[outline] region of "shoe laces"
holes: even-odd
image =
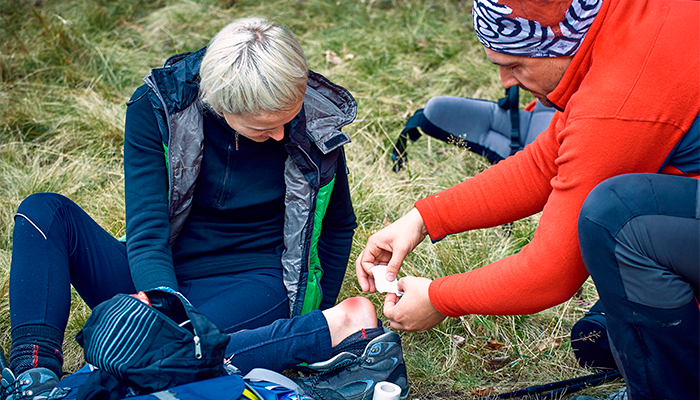
[[[22,385],[26,385],[32,382],[28,379],[21,380],[17,378],[15,381],[6,387],[3,387],[2,393],[3,399],[10,400],[20,399],[27,398],[33,398],[34,393],[32,389],[22,389]]]
[[[24,396],[21,389],[22,380],[17,379],[12,372],[8,368],[3,375],[2,384],[0,388],[0,394],[2,399],[11,399],[15,398],[17,394]],[[25,379],[26,384],[31,383],[30,379]],[[11,382],[7,380],[8,375],[10,376]]]
[[[48,394],[46,395],[37,396],[29,385],[33,382],[28,376],[23,378],[17,377],[8,369],[9,374],[14,381],[7,383],[7,374],[4,374],[3,378],[3,382],[0,386],[0,399],[9,400],[15,400],[28,399],[39,400],[48,398]]]
[[[318,383],[319,380],[324,379],[328,376],[333,375],[334,375],[339,371],[348,367],[354,363],[356,362],[354,361],[343,365],[337,365],[325,371],[322,371],[318,373],[312,377],[311,381],[314,386]]]

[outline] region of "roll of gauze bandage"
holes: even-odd
[[[385,381],[376,383],[372,400],[399,400],[400,396],[401,390],[399,386],[393,383]]]
[[[400,295],[404,294],[398,290],[398,279],[394,278],[391,282],[386,280],[386,275],[387,265],[377,265],[372,268],[372,273],[374,277],[375,286],[377,291],[385,293],[394,293]]]

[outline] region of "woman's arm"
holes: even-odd
[[[127,252],[133,281],[137,290],[145,290],[160,286],[166,286],[176,290],[178,286],[173,266],[172,253],[169,243],[168,188],[168,175],[165,163],[165,152],[153,108],[148,97],[148,88],[142,85],[134,94],[128,103],[125,128],[124,159],[127,245]]]

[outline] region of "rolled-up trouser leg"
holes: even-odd
[[[614,355],[628,386],[628,395],[631,400],[652,399],[697,399],[700,389],[700,314],[697,301],[700,272],[700,206],[698,200],[698,188],[700,180],[659,174],[630,174],[612,178],[598,185],[589,195],[582,208],[579,219],[579,238],[583,260],[596,285],[604,308]]]
[[[323,313],[317,309],[309,313],[289,319],[280,319],[266,326],[254,329],[249,329],[230,334],[230,341],[226,350],[226,355],[230,363],[240,369],[244,374],[255,368],[266,368],[278,371],[293,367],[303,362],[310,363],[321,361],[330,358],[332,354],[331,341],[329,328]]]

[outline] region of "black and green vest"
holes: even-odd
[[[334,84],[318,73],[310,72],[302,111],[290,123],[290,143],[285,146],[289,155],[285,163],[285,204],[284,249],[282,257],[283,275],[290,306],[290,316],[296,316],[318,308],[321,301],[320,279],[321,271],[317,248],[322,223],[335,181],[336,171],[343,153],[343,147],[351,139],[339,129],[353,121],[356,116],[356,102],[347,90]],[[170,244],[174,244],[189,214],[195,186],[201,166],[204,139],[202,105],[199,99],[198,72],[205,49],[196,52],[173,57],[166,62],[163,68],[155,69],[143,80],[152,90],[147,94],[155,110],[168,170],[169,192]]]

